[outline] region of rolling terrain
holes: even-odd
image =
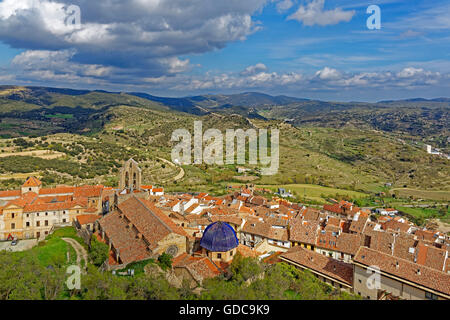
[[[235,95],[211,95],[181,98],[162,98],[145,94],[28,87],[0,86],[0,151],[5,155],[0,158],[1,188],[10,188],[22,183],[15,176],[38,171],[45,183],[102,183],[113,186],[117,184],[117,173],[123,161],[131,157],[141,162],[144,172],[145,184],[164,184],[167,190],[180,191],[184,190],[219,192],[230,182],[243,182],[237,178],[236,166],[193,165],[183,166],[184,174],[180,175],[181,169],[160,159],[170,160],[171,151],[175,143],[170,141],[174,129],[185,128],[192,133],[194,121],[202,120],[204,129],[217,128],[223,132],[227,129],[280,128],[280,168],[275,176],[260,176],[257,168],[249,166],[252,183],[263,185],[279,185],[312,184],[367,193],[386,192],[385,183],[391,183],[393,188],[450,192],[450,160],[426,154],[423,144],[432,141],[434,146],[448,150],[448,134],[449,100],[443,99],[418,101],[384,102],[378,104],[321,102],[282,96],[277,97],[256,93],[247,93]],[[42,157],[48,153],[58,155],[53,158]]]

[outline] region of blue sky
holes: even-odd
[[[420,97],[428,98],[449,96],[450,88],[450,1],[400,0],[229,0],[223,3],[213,0],[124,0],[119,3],[112,0],[2,0],[0,4],[0,84],[36,85],[121,91],[139,91],[168,96],[184,96],[209,93],[231,93],[254,91],[326,100],[351,101],[372,101]],[[370,16],[365,10],[371,5],[378,5],[381,10],[381,30],[369,30],[365,23]],[[79,20],[71,20],[75,25],[66,22],[68,17],[78,18],[69,5],[76,5],[80,10]]]

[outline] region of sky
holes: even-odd
[[[330,101],[377,101],[391,99],[450,97],[450,0],[277,0],[66,0],[0,0],[0,84],[43,86],[127,92],[145,92],[156,95],[178,97],[205,94],[228,94],[252,91]],[[380,28],[368,28],[374,11],[366,12],[372,4],[380,8]]]

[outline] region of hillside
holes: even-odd
[[[6,155],[0,158],[0,182],[3,188],[12,187],[20,183],[18,176],[29,173],[40,173],[45,183],[102,183],[113,186],[117,184],[117,172],[123,161],[131,157],[141,162],[144,169],[145,184],[163,184],[170,190],[206,190],[222,192],[225,185],[231,182],[251,181],[263,185],[316,184],[330,187],[371,193],[385,191],[384,184],[390,182],[397,188],[404,188],[449,191],[450,164],[448,160],[426,154],[423,147],[414,143],[421,135],[401,128],[413,124],[435,140],[449,130],[440,122],[448,116],[448,110],[441,105],[428,108],[430,116],[419,121],[418,109],[408,106],[399,107],[381,106],[373,110],[366,104],[331,103],[312,101],[293,101],[288,97],[272,97],[255,93],[229,96],[213,96],[186,98],[149,98],[144,95],[63,89],[8,87],[0,87],[0,136],[0,150]],[[178,167],[168,162],[174,143],[169,140],[174,129],[187,128],[192,134],[195,120],[203,120],[203,129],[216,128],[223,132],[227,129],[280,128],[280,167],[277,175],[261,177],[255,167],[247,166],[252,170],[247,176],[237,174],[235,165],[222,166],[194,165]],[[232,101],[235,105],[242,100],[254,106],[224,106],[220,103]],[[179,108],[188,106],[186,99],[200,112],[184,112]],[[369,121],[367,117],[380,111],[379,120]],[[381,120],[386,121],[386,128],[373,128]],[[294,121],[284,122],[283,113]],[[397,126],[389,131],[389,120]],[[284,102],[289,103],[284,106],[271,105]],[[432,115],[440,110],[440,119]],[[407,112],[411,116],[401,121]],[[295,114],[300,108],[302,117]],[[193,103],[196,99],[202,106]],[[391,117],[383,116],[383,112]]]

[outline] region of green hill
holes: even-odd
[[[280,168],[275,176],[261,176],[254,166],[249,166],[252,183],[264,185],[312,184],[367,193],[385,191],[384,183],[390,183],[397,188],[423,189],[449,192],[450,165],[448,160],[427,154],[421,144],[416,143],[421,137],[414,131],[402,129],[413,124],[428,139],[438,140],[448,129],[438,125],[433,127],[434,122],[439,123],[448,116],[448,110],[441,105],[448,102],[432,102],[439,105],[428,109],[429,117],[419,119],[418,110],[408,106],[396,107],[380,106],[372,110],[368,104],[338,103],[332,113],[332,103],[299,100],[293,103],[290,97],[272,97],[253,93],[240,95],[181,98],[152,98],[127,94],[63,89],[13,87],[2,86],[0,90],[0,134],[4,139],[0,141],[1,153],[12,153],[22,151],[45,150],[61,152],[66,157],[53,160],[20,156],[0,158],[0,167],[3,177],[0,181],[5,188],[20,182],[7,179],[8,175],[39,171],[47,183],[72,183],[93,182],[113,185],[117,184],[117,170],[125,159],[132,157],[141,162],[145,170],[146,183],[162,183],[171,190],[223,190],[223,186],[230,182],[242,182],[235,166],[194,165],[183,166],[184,174],[179,178],[182,170],[158,158],[170,160],[172,147],[171,136],[174,129],[187,128],[192,134],[194,121],[203,120],[203,129],[216,128],[224,133],[226,129],[280,128]],[[375,129],[377,121],[371,121],[369,115],[378,113],[388,127]],[[176,108],[188,108],[187,100],[201,112],[184,112]],[[253,106],[217,106],[223,102],[248,103]],[[300,110],[305,117],[294,118],[296,110]],[[295,119],[286,124],[283,115]],[[270,103],[289,103],[284,106],[275,106]],[[390,120],[395,126],[388,130]],[[215,106],[206,107],[214,100]],[[195,100],[203,105],[196,107]],[[410,113],[410,118],[401,115]],[[25,137],[21,142],[17,137]]]

